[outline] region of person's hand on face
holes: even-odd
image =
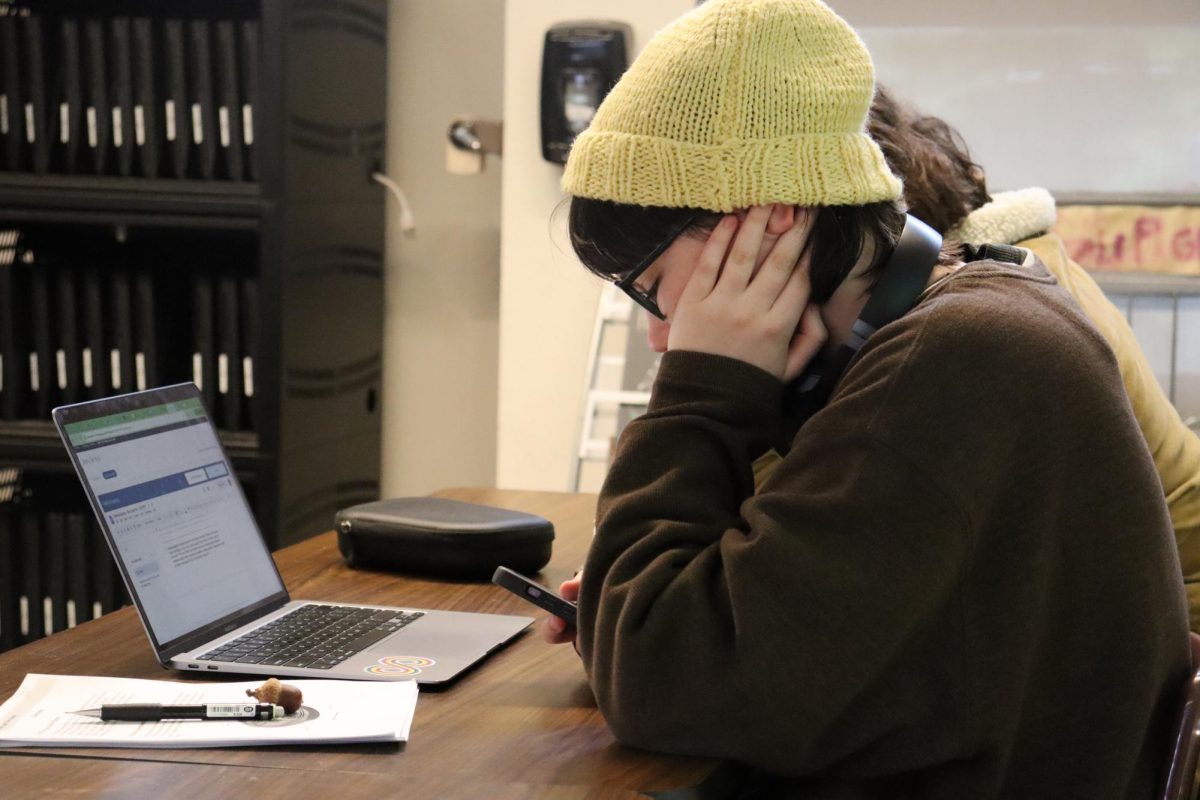
[[[734,358],[755,365],[787,383],[799,375],[824,344],[827,334],[816,307],[809,304],[810,287],[809,270],[811,250],[805,248],[816,214],[803,209],[769,249],[762,246],[775,206],[752,207],[739,226],[737,218],[729,215],[718,224],[709,237],[671,315],[667,349],[696,351]]]

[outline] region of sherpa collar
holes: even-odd
[[[1003,192],[993,195],[992,201],[973,211],[960,223],[947,233],[948,238],[971,244],[995,243],[1002,244],[1014,244],[1046,232],[1056,221],[1056,209],[1054,197],[1045,189],[1032,187],[1020,190]]]

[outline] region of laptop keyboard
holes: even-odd
[[[306,604],[240,637],[201,655],[197,660],[319,669],[330,669],[421,617],[423,613],[340,606]]]

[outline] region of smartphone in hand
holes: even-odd
[[[496,569],[491,581],[562,619],[572,626],[576,624],[577,605],[564,599],[549,589],[506,567],[501,566]]]

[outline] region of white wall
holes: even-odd
[[[384,497],[423,494],[441,487],[461,485],[492,486],[495,478],[500,215],[500,164],[491,156],[482,175],[452,176],[444,170],[444,143],[450,118],[461,115],[501,118],[503,109],[503,4],[494,0],[393,0],[389,5],[388,172],[402,185],[414,211],[419,229],[412,239],[400,236],[396,204],[389,199],[387,229],[383,415],[383,493]]]
[[[578,265],[565,239],[563,211],[551,226],[551,216],[563,197],[559,188],[562,168],[541,159],[538,105],[542,42],[545,30],[556,23],[573,20],[616,19],[632,25],[635,53],[653,33],[693,5],[692,0],[508,0],[505,16],[505,155],[503,160],[499,388],[496,484],[503,488],[566,490],[583,399],[582,390],[599,283]]]

